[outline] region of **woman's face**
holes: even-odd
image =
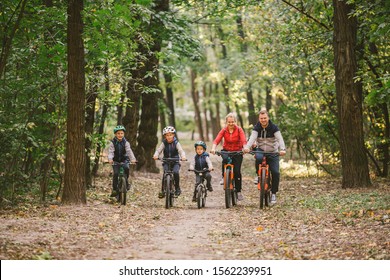
[[[235,117],[228,117],[226,121],[227,127],[230,128],[234,128],[236,123],[235,119],[233,118]]]

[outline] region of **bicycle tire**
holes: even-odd
[[[121,205],[126,205],[127,195],[127,188],[126,179],[124,177],[120,177],[119,180],[119,192],[120,190],[119,198]]]
[[[266,171],[263,167],[261,170],[260,187],[260,197],[259,195],[260,203],[260,208],[262,209],[264,207],[265,195],[265,189]]]
[[[268,177],[267,183],[267,187],[265,193],[265,206],[269,207],[270,206],[271,196],[271,188],[270,177]]]
[[[174,185],[175,185],[174,180],[171,176],[170,178],[170,188],[169,186],[170,192],[170,197],[169,195],[170,203],[170,207],[173,207],[174,203],[175,196],[175,192]]]
[[[199,184],[197,187],[197,205],[198,209],[202,208],[203,202],[203,188],[202,184]]]
[[[224,184],[225,190],[225,204],[226,208],[230,208],[231,206],[231,189],[230,191],[231,177],[230,179],[231,170],[229,169],[228,168],[225,172]]]
[[[231,191],[231,198],[232,204],[233,206],[237,205],[237,199],[238,201],[237,194],[237,193],[235,189],[235,181],[232,182],[233,186],[233,189]]]
[[[170,205],[171,200],[170,195],[171,197],[171,178],[170,176],[166,176],[165,181],[165,189],[164,187],[165,193],[165,208],[168,209],[171,207],[171,203]]]

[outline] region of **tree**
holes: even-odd
[[[83,8],[83,0],[69,0],[68,5],[67,45],[68,51],[67,59],[68,63],[68,93],[67,116],[67,137],[65,166],[64,187],[62,201],[65,204],[86,204],[85,170],[86,161],[85,158],[85,81],[84,48],[82,36],[83,30],[83,23],[81,15]]]
[[[342,188],[355,187],[366,187],[371,185],[368,167],[368,161],[364,146],[362,103],[362,86],[360,82],[354,80],[357,74],[357,60],[356,56],[357,38],[357,18],[349,16],[355,7],[345,1],[333,0],[334,10],[334,62],[336,81],[336,90],[338,114],[341,158],[342,170]]]

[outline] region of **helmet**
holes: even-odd
[[[172,126],[168,126],[164,128],[163,131],[163,135],[167,134],[168,133],[176,133],[176,131],[174,127]]]
[[[197,146],[202,146],[204,149],[205,151],[207,148],[207,144],[206,146],[205,142],[201,141],[197,141],[194,145],[195,149]]]
[[[116,133],[116,132],[121,130],[125,132],[126,130],[124,126],[123,125],[119,125],[114,128],[114,133]]]

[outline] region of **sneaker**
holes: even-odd
[[[115,190],[114,189],[110,195],[110,197],[116,197],[118,194],[119,193]]]
[[[258,182],[258,178],[257,175],[253,181],[254,184],[258,184],[259,180]]]
[[[181,189],[179,188],[175,190],[175,196],[179,196],[181,193]]]
[[[243,196],[241,192],[237,192],[237,197],[238,201],[242,201],[244,199]]]
[[[220,185],[224,185],[224,179],[222,178],[219,183]]]
[[[192,200],[192,202],[196,202],[197,201],[196,198],[196,193],[194,193]]]
[[[276,194],[272,194],[271,197],[271,204],[275,204],[276,202]]]
[[[129,191],[131,187],[131,186],[128,182],[127,184],[127,188],[126,186],[127,191]]]
[[[213,190],[212,186],[207,186],[207,190],[211,192],[213,191]]]
[[[159,198],[164,198],[165,197],[165,193],[164,192],[160,192],[158,195]]]

